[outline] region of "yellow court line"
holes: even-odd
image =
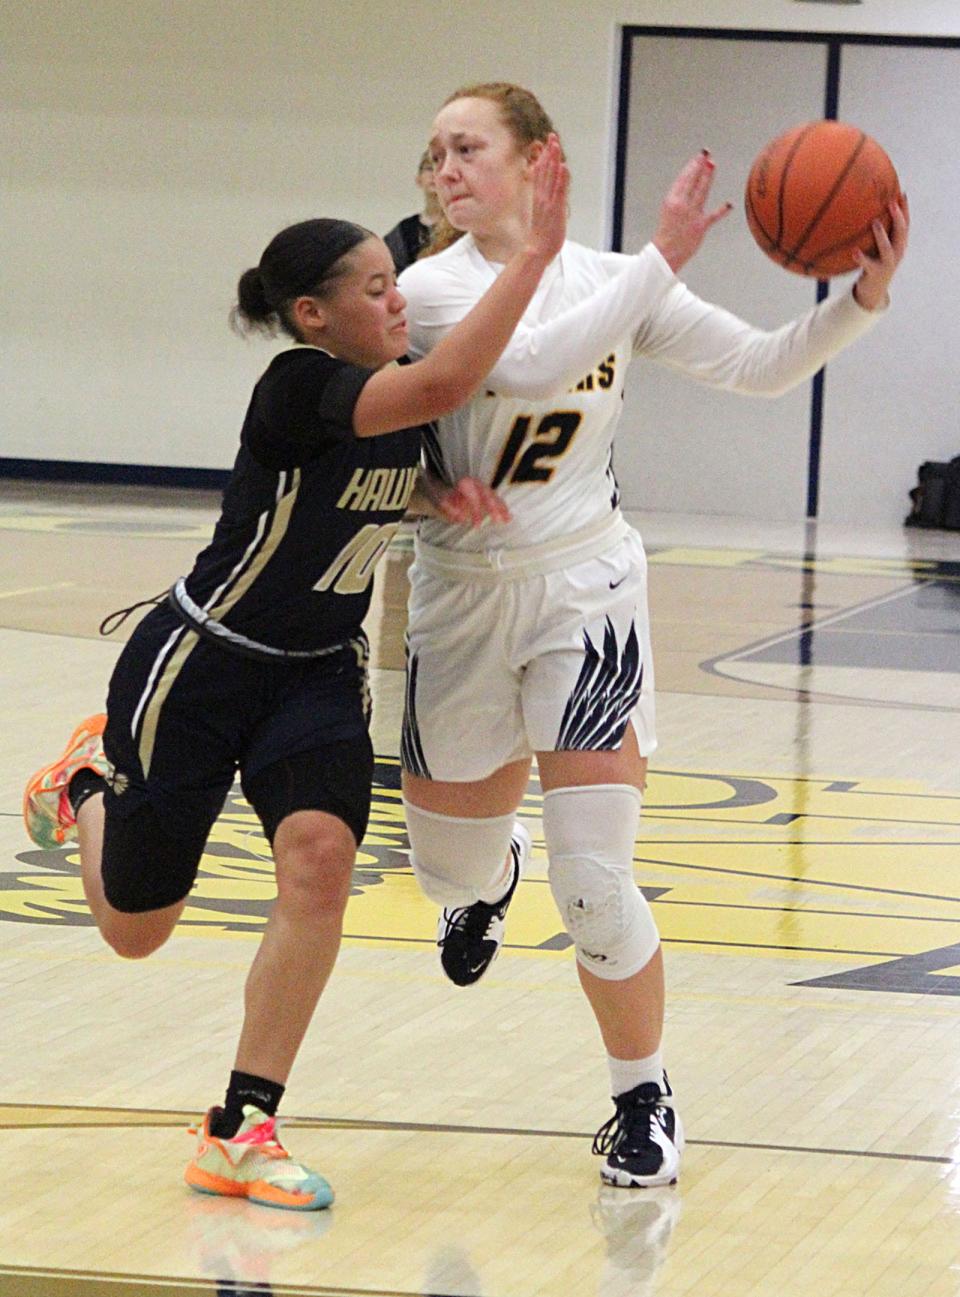
[[[71,581],[63,581],[55,583],[7,591],[0,593],[0,599],[14,598],[19,596],[75,586],[76,583]]]

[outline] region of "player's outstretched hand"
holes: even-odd
[[[558,136],[551,133],[532,167],[533,198],[532,219],[528,245],[547,264],[560,252],[566,236],[570,174],[564,162]]]
[[[862,252],[857,253],[857,262],[860,268],[860,275],[854,286],[854,295],[860,306],[871,312],[888,303],[888,288],[895,272],[906,251],[909,232],[909,210],[906,195],[901,195],[900,199],[892,201],[889,206],[892,223],[889,236],[881,220],[873,221],[873,231],[877,247],[877,256],[871,256]]]
[[[675,273],[697,252],[709,230],[732,209],[732,204],[728,202],[709,212],[704,210],[714,178],[715,166],[708,150],[704,149],[684,166],[668,191],[661,207],[658,227],[653,242]]]
[[[431,477],[427,491],[430,501],[439,516],[448,522],[476,527],[488,519],[495,523],[509,522],[512,516],[502,498],[487,484],[476,478],[467,476],[460,479],[454,487],[450,487]]]

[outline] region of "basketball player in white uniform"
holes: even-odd
[[[661,1057],[664,986],[658,933],[648,905],[633,880],[632,862],[648,756],[656,746],[644,552],[639,536],[622,519],[610,457],[628,363],[635,354],[651,357],[716,387],[773,397],[809,377],[831,356],[874,326],[907,240],[906,208],[893,208],[892,236],[877,232],[878,256],[862,259],[858,282],[777,331],[764,332],[695,297],[675,276],[727,207],[706,211],[714,164],[705,152],[685,166],[664,202],[656,238],[636,257],[602,254],[568,241],[547,271],[508,348],[474,399],[442,422],[429,453],[434,470],[448,482],[470,474],[497,489],[512,514],[510,523],[474,530],[432,519],[421,523],[411,577],[407,695],[401,755],[412,864],[424,892],[442,907],[437,937],[445,973],[460,986],[479,980],[502,945],[506,911],[521,874],[530,839],[514,817],[537,754],[551,889],[576,951],[578,972],[605,1042],[616,1111],[594,1140],[605,1182],[630,1187],[671,1183],[677,1176],[684,1139]],[[445,220],[432,245],[442,250],[415,263],[402,276],[413,356],[427,354],[488,287],[523,236],[529,217],[529,170],[553,128],[535,97],[518,87],[497,83],[465,88],[449,99],[435,120],[431,148]]]

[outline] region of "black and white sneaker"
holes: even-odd
[[[605,1183],[622,1187],[660,1186],[674,1183],[677,1179],[684,1142],[682,1124],[672,1105],[672,1093],[665,1074],[663,1088],[652,1082],[644,1083],[614,1098],[616,1113],[596,1133],[592,1152],[607,1158],[601,1169],[601,1178]]]
[[[467,907],[443,908],[438,921],[437,944],[441,952],[441,963],[446,976],[458,986],[472,985],[482,977],[497,956],[503,943],[507,910],[514,895],[531,848],[530,834],[518,821],[514,826],[510,847],[513,860],[513,876],[505,895],[495,903],[477,902]]]

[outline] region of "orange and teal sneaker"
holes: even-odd
[[[232,1197],[243,1197],[256,1204],[303,1212],[329,1207],[335,1198],[331,1187],[322,1177],[294,1160],[280,1142],[277,1133],[277,1121],[252,1105],[244,1105],[244,1119],[236,1135],[231,1140],[217,1137],[210,1133],[211,1118],[219,1109],[211,1109],[205,1116],[202,1127],[193,1129],[199,1140],[196,1155],[186,1168],[184,1179],[188,1185],[199,1192]]]
[[[76,819],[67,794],[69,782],[80,769],[89,768],[106,777],[110,774],[110,767],[103,752],[102,737],[108,717],[101,713],[89,717],[81,722],[69,739],[64,751],[55,761],[36,772],[28,782],[23,799],[23,816],[28,835],[37,846],[46,849],[54,849],[76,839]]]

